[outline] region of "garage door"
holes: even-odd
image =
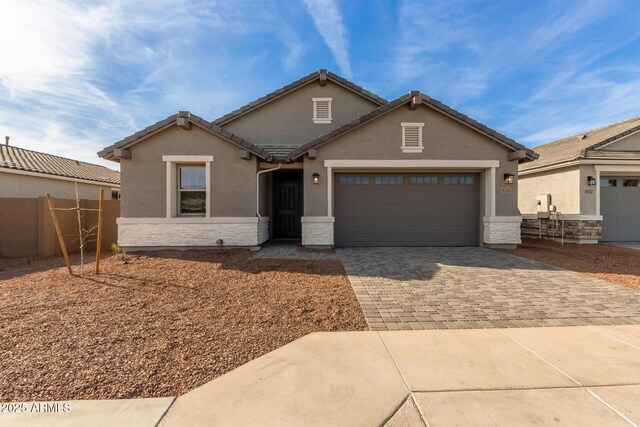
[[[601,186],[601,213],[603,217],[602,228],[602,241],[640,241],[640,177],[603,177],[600,182]]]
[[[335,246],[476,246],[479,241],[479,174],[344,174],[336,173],[334,181]]]

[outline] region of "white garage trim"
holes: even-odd
[[[462,169],[463,168],[473,168],[477,169],[496,168],[500,166],[499,160],[324,160],[324,167],[341,168],[419,168],[429,168],[433,169],[444,168]]]
[[[327,212],[328,216],[333,216],[333,168],[337,169],[341,168],[348,169],[456,169],[466,169],[485,170],[484,176],[485,186],[485,216],[490,217],[496,217],[496,170],[500,165],[500,160],[366,160],[336,159],[334,160],[325,160],[324,165],[327,169]]]

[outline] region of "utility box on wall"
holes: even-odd
[[[537,207],[537,211],[538,215],[543,214],[543,216],[548,216],[550,209],[552,201],[551,194],[538,194],[536,203]]]

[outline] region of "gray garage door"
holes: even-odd
[[[603,177],[600,182],[601,186],[601,213],[603,217],[602,228],[602,241],[640,241],[640,177]]]
[[[341,174],[335,175],[334,186],[335,246],[478,246],[479,236],[479,174]]]

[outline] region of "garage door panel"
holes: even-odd
[[[459,174],[471,178],[472,184],[444,185],[444,175],[431,174],[429,177],[437,177],[437,185],[434,178],[430,184],[417,184],[418,179],[411,179],[416,174],[391,174],[398,183],[401,176],[403,184],[376,184],[376,178],[382,174],[353,174],[361,177],[367,176],[369,184],[354,185],[344,184],[350,174],[336,174],[334,195],[335,235],[335,246],[462,246],[477,245],[479,238],[479,178],[477,174]]]
[[[602,241],[640,241],[640,187],[624,186],[630,180],[639,179],[636,177],[606,177],[601,180],[601,195],[600,199],[601,209],[601,213],[603,217],[602,226]],[[610,184],[615,181],[615,185]]]

